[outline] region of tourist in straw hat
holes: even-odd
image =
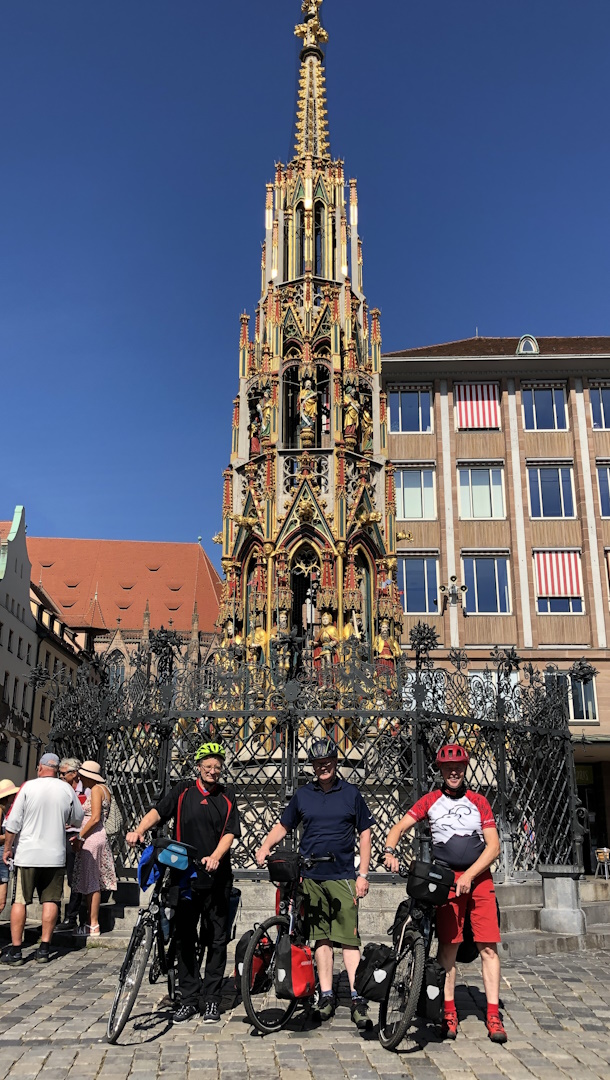
[[[90,788],[84,806],[84,819],[78,836],[72,842],[77,853],[74,867],[73,888],[84,896],[87,905],[88,923],[78,931],[84,936],[100,936],[99,915],[102,889],[114,891],[117,885],[113,856],[105,827],[112,799],[99,763],[88,759],[78,768],[83,785]]]
[[[4,821],[8,814],[16,796],[19,790],[18,786],[8,779],[4,779],[0,781],[0,844],[3,845],[5,837],[4,825]],[[9,876],[9,867],[0,857],[0,913],[3,911],[6,904]]]

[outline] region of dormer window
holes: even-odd
[[[534,336],[526,335],[521,337],[517,349],[517,354],[538,354],[540,350],[537,342]]]

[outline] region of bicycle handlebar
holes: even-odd
[[[331,863],[336,861],[336,857],[333,853],[329,853],[325,856],[298,856],[304,869],[311,869],[314,865],[322,863]]]

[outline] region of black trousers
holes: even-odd
[[[176,928],[178,984],[183,1004],[199,1006],[208,1001],[220,1004],[222,983],[225,971],[227,952],[227,913],[232,882],[230,878],[226,883],[217,882],[212,890],[207,891],[192,889],[190,900],[180,898],[175,914]],[[198,954],[199,938],[199,924],[201,924],[201,939],[205,952],[205,967],[203,980],[201,977]]]
[[[72,883],[75,859],[75,853],[68,843],[66,854],[66,868],[68,884],[71,888],[70,898],[64,913],[64,920],[77,920],[82,901],[82,894],[75,891],[72,887]]]

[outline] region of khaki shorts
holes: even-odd
[[[308,939],[315,942],[328,940],[337,945],[360,947],[361,941],[358,931],[358,904],[354,879],[315,881],[311,879],[304,879],[302,883],[305,900],[305,911]]]
[[[63,897],[63,884],[65,867],[16,867],[16,880],[14,898],[14,903],[27,905],[32,902],[35,889],[41,903],[53,903],[60,904]]]

